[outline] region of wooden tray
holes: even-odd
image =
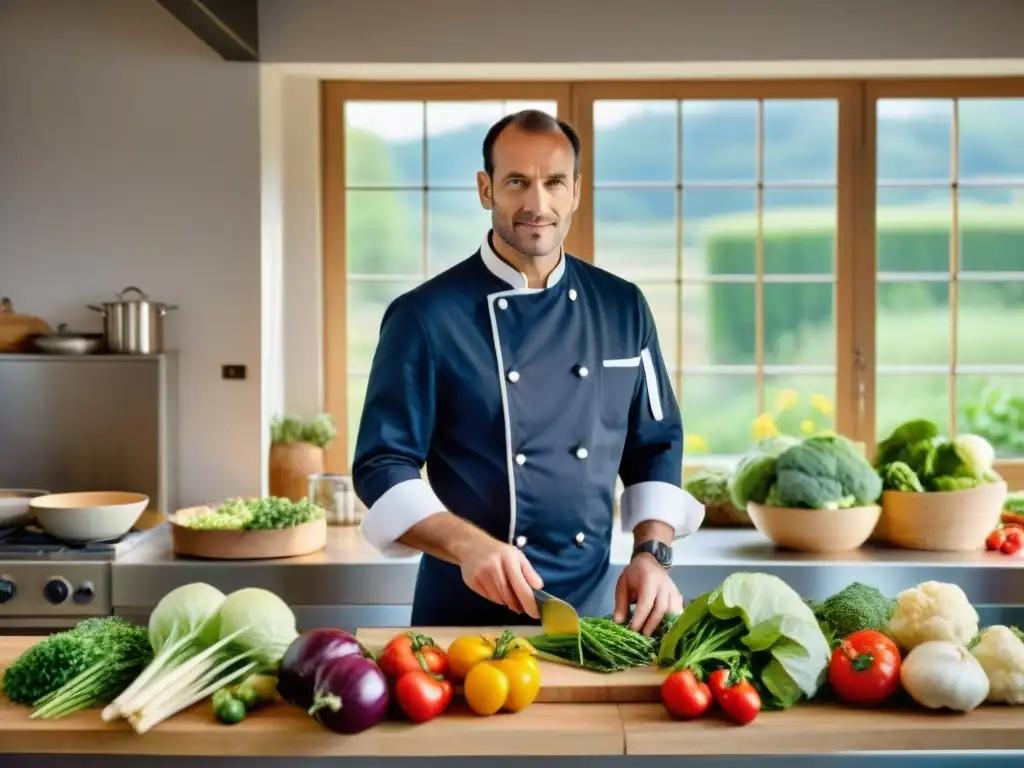
[[[290,528],[260,531],[206,530],[190,528],[179,524],[180,520],[206,513],[209,507],[201,506],[180,510],[170,519],[173,551],[176,555],[199,558],[228,560],[285,558],[306,555],[322,550],[326,546],[327,532],[327,523],[324,518]]]

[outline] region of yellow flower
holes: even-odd
[[[688,433],[685,438],[685,446],[688,451],[703,453],[707,452],[708,446],[704,437],[698,434],[692,433]]]
[[[772,413],[763,413],[755,419],[752,425],[752,432],[754,440],[759,440],[770,437],[775,437],[779,435],[779,431]]]
[[[799,402],[799,394],[795,389],[789,388],[780,391],[777,395],[775,401],[775,406],[776,410],[781,412],[793,410]]]
[[[801,421],[800,426],[801,431],[805,434],[810,435],[814,433],[816,428],[814,421],[810,419],[805,419]]]
[[[811,395],[810,401],[813,408],[825,416],[831,416],[834,411],[834,405],[828,397],[819,393]]]

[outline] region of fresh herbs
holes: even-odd
[[[307,443],[320,448],[327,448],[336,436],[337,432],[330,414],[325,413],[308,420],[289,414],[277,417],[271,422],[271,441],[273,445]]]
[[[85,620],[73,628],[50,636],[33,646],[4,672],[3,689],[8,698],[17,703],[38,707],[32,716],[40,718],[58,718],[111,700],[123,691],[153,657],[146,630],[115,617],[102,617]]]
[[[580,635],[539,635],[530,638],[530,642],[541,657],[554,661],[573,664],[595,672],[609,673],[653,664],[656,655],[657,641],[605,618],[586,617],[581,619]]]
[[[207,530],[265,530],[289,528],[321,519],[326,515],[324,509],[305,498],[295,502],[281,496],[256,499],[245,499],[237,498],[226,501],[210,513],[198,515],[180,520],[179,524],[189,528]]]

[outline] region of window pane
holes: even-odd
[[[951,186],[939,187],[895,187],[878,189],[876,219],[877,265],[880,272],[950,272],[950,233],[953,222],[953,200]]]
[[[677,273],[676,193],[674,189],[595,189],[594,194],[594,261],[598,266],[631,280],[658,278],[676,279]]]
[[[1024,272],[1024,186],[1012,188],[992,187],[979,188],[974,190],[961,188],[960,205],[958,218],[960,251],[959,266],[962,272]]]
[[[638,286],[644,295],[650,307],[657,328],[660,346],[667,367],[672,371],[678,369],[679,363],[677,351],[678,335],[678,324],[677,313],[678,301],[676,283],[639,283]]]
[[[762,224],[764,256],[764,273],[769,274],[809,274],[830,275],[834,274],[834,257],[837,228],[836,190],[831,188],[789,188],[785,189],[766,189],[764,193],[764,211]]]
[[[755,284],[734,282],[706,283],[684,282],[683,357],[685,366],[728,365],[752,365],[755,361]]]
[[[345,108],[346,186],[422,187],[424,108],[423,102],[410,102],[346,101]]]
[[[684,189],[682,200],[683,222],[683,239],[686,250],[684,258],[684,276],[754,274],[756,265],[755,261],[757,228],[757,196],[754,188],[746,189]]]
[[[929,419],[935,422],[943,434],[950,434],[949,374],[879,374],[876,381],[876,410],[877,440],[884,439],[896,427],[912,418]]]
[[[838,132],[838,101],[834,99],[813,99],[809,100],[768,100],[764,102],[763,128],[764,180],[766,184],[793,182],[820,182],[835,183],[837,178]]]
[[[419,283],[406,281],[392,282],[364,282],[350,279],[348,286],[347,326],[348,330],[348,369],[352,375],[364,375],[369,373],[379,334],[382,317],[388,305],[400,295],[414,288]]]
[[[472,255],[481,245],[490,226],[490,213],[481,207],[478,190],[474,187],[467,189],[443,189],[427,191],[428,218],[427,222],[428,244],[428,266],[431,277]]]
[[[836,333],[834,298],[835,288],[833,283],[773,283],[764,284],[764,360],[767,365],[833,365],[835,361]]]
[[[1002,282],[977,282],[961,281],[958,286],[958,304],[957,329],[959,363],[970,365],[1024,365],[1024,281],[1015,280]]]
[[[876,355],[879,366],[949,365],[951,354],[950,288],[945,276],[932,275],[943,280],[919,280],[904,282],[881,282],[886,275],[880,275],[877,290],[876,325]]]
[[[958,106],[959,136],[959,177],[963,182],[980,181],[991,183],[1024,183],[1024,98],[1008,99],[961,99]]]
[[[948,99],[937,100],[915,99],[882,99],[877,103],[877,177],[879,181],[889,183],[910,180],[930,180],[948,183],[952,180],[953,101]]]
[[[593,104],[594,136],[594,180],[596,184],[615,183],[660,182],[673,185],[677,179],[677,120],[677,101],[644,101],[600,100]]]
[[[351,275],[417,275],[423,272],[423,193],[418,191],[373,190],[367,191],[350,191],[346,195],[346,210],[345,215],[347,272]]]
[[[1020,376],[1002,377],[975,375],[964,375],[957,378],[958,432],[981,435],[992,443],[998,458],[1024,458],[1024,380]]]
[[[488,129],[502,117],[525,108],[540,109],[554,116],[557,110],[557,102],[507,102],[496,101],[431,101],[426,103],[426,121],[427,187],[452,186],[464,187],[475,184],[476,173],[483,169],[482,145]]]
[[[835,430],[835,414],[836,380],[834,375],[785,374],[765,377],[765,412],[760,415],[755,431],[756,438],[773,434],[784,434],[803,437]]]
[[[698,460],[708,455],[721,456],[737,456],[746,451],[751,443],[757,410],[755,377],[751,375],[711,374],[684,374],[682,381],[681,406],[685,437],[685,459]]]
[[[368,380],[368,376],[358,375],[348,375],[347,380],[347,429],[348,455],[350,463],[354,457],[359,425],[361,420]]]
[[[699,183],[730,183],[752,185],[757,182],[758,134],[758,101],[719,100],[715,101],[689,100],[682,103],[682,179],[684,186]]]

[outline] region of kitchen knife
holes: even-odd
[[[580,635],[580,618],[572,605],[542,590],[532,589],[537,604],[542,628],[546,634],[555,635]]]

